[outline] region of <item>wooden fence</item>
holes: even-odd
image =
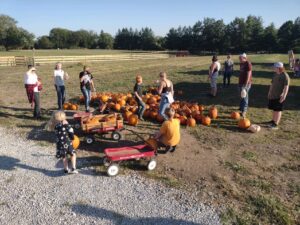
[[[102,55],[96,55],[74,56],[37,56],[33,57],[17,56],[4,57],[0,57],[0,66],[18,66],[32,64],[36,65],[49,64],[55,64],[56,62],[67,63],[83,63],[83,64],[95,62],[115,61],[136,60],[159,59],[165,59],[170,57],[170,54],[166,53],[157,53],[134,53],[130,54],[124,53],[125,54]]]

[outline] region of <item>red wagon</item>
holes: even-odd
[[[104,160],[104,164],[107,168],[107,172],[108,176],[115,176],[118,174],[119,170],[119,164],[124,161],[132,160],[136,160],[143,159],[148,161],[147,166],[147,170],[152,170],[156,168],[157,163],[155,159],[156,155],[156,149],[153,149],[151,146],[143,144],[144,145],[139,145],[127,147],[113,148],[108,148],[104,150],[105,155]]]
[[[75,129],[80,129],[81,127],[81,122],[82,118],[87,118],[93,115],[93,113],[91,112],[78,112],[74,114],[73,113],[73,118],[75,122],[73,126],[74,126]]]

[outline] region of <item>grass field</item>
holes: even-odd
[[[105,91],[114,92],[127,92],[132,90],[136,74],[142,74],[145,85],[152,85],[157,78],[160,71],[166,71],[173,82],[176,90],[182,90],[184,95],[175,97],[182,100],[195,101],[206,106],[215,105],[219,108],[220,115],[217,120],[213,121],[211,127],[198,126],[194,129],[182,128],[184,134],[182,142],[177,152],[172,156],[166,155],[160,157],[161,165],[157,172],[149,173],[141,172],[143,175],[157,179],[173,187],[182,187],[198,193],[200,199],[210,202],[220,207],[225,206],[222,215],[223,224],[299,224],[300,196],[300,180],[299,176],[300,164],[300,127],[299,123],[300,95],[300,79],[293,78],[290,71],[291,85],[279,131],[272,131],[264,127],[264,122],[271,120],[271,112],[266,108],[267,102],[267,94],[272,74],[272,64],[277,61],[287,62],[287,55],[250,55],[249,59],[253,62],[253,83],[250,93],[249,112],[248,116],[252,122],[263,126],[262,131],[256,134],[241,131],[236,127],[236,122],[229,119],[230,112],[237,110],[239,102],[237,87],[237,76],[232,77],[232,85],[227,88],[220,88],[218,97],[212,99],[207,97],[209,86],[207,79],[207,72],[211,57],[197,57],[173,58],[158,60],[115,62],[106,62],[94,64],[90,64],[94,75],[97,92]],[[20,67],[2,67],[0,73],[2,83],[0,105],[0,125],[12,128],[17,127],[27,138],[39,141],[41,145],[49,143],[49,133],[43,133],[42,128],[45,121],[35,121],[31,119],[32,115],[25,93],[23,82],[23,78],[26,68]],[[49,117],[48,110],[56,108],[56,94],[52,81],[53,65],[39,66],[36,71],[43,81],[44,87],[41,96],[42,107],[45,117]],[[70,77],[66,84],[67,98],[75,102],[81,94],[79,88],[78,74],[84,65],[78,64],[73,65],[65,65],[63,69],[69,73]],[[153,129],[158,129],[158,125],[146,122],[134,129],[141,133],[149,133]],[[192,147],[188,142],[189,138],[197,140]],[[99,143],[95,149],[103,149],[104,143]],[[82,151],[83,156],[88,155],[88,151]],[[234,61],[238,61],[237,55],[233,57]],[[225,56],[220,56],[221,60],[225,60]],[[219,76],[219,83],[223,79]],[[238,65],[234,68],[238,71]]]

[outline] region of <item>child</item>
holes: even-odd
[[[167,147],[166,152],[171,151],[169,152],[174,152],[176,147],[176,145],[178,145],[180,141],[180,122],[178,119],[174,119],[175,111],[173,108],[166,108],[165,113],[168,117],[169,119],[164,122],[161,127],[159,132],[155,135],[155,138],[159,140],[160,143]]]
[[[283,109],[283,106],[289,89],[289,85],[290,79],[287,73],[285,72],[284,67],[282,62],[278,62],[274,64],[275,75],[273,76],[271,85],[269,89],[268,98],[269,102],[268,107],[269,109],[273,110],[273,115],[272,120],[270,126],[271,129],[278,129],[278,125],[280,121]]]
[[[74,133],[73,129],[68,123],[66,119],[66,114],[62,111],[57,111],[55,114],[55,120],[58,122],[54,128],[56,136],[56,142],[57,150],[56,157],[58,158],[62,158],[63,160],[64,168],[64,172],[66,173],[77,174],[78,172],[76,169],[76,154],[74,149],[72,145],[72,140],[74,140]],[[72,168],[73,169],[69,170],[68,165],[67,153],[71,156],[71,160]]]
[[[137,77],[136,75],[136,83],[134,87],[134,95],[136,100],[138,104],[138,116],[140,120],[144,121],[143,116],[145,109],[146,109],[145,104],[142,99],[143,89],[142,78],[139,74]]]

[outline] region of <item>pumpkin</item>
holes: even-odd
[[[247,130],[251,131],[252,133],[256,133],[260,131],[261,129],[261,127],[260,126],[255,124],[251,124],[249,128]]]
[[[235,120],[240,119],[240,113],[238,112],[232,112],[231,115],[232,120],[233,119],[237,119]]]
[[[203,105],[199,105],[199,110],[200,112],[204,111],[205,107]]]
[[[194,117],[197,122],[200,123],[201,123],[202,119],[202,114],[198,113],[200,114],[198,114]]]
[[[243,118],[239,120],[238,123],[238,127],[244,129],[245,129],[249,128],[251,124],[250,120],[246,118]]]
[[[152,112],[148,109],[147,108],[144,112],[143,117],[145,118],[149,118],[150,116],[150,112]]]
[[[107,95],[102,95],[101,98],[102,103],[103,102],[107,102],[109,98]]]
[[[187,117],[185,116],[180,116],[179,118],[181,126],[182,125],[187,125]]]
[[[77,149],[79,147],[80,143],[80,138],[79,140],[78,136],[74,135],[74,140],[72,140],[72,144],[74,149]]]
[[[187,126],[194,127],[196,126],[196,120],[193,118],[191,117],[187,119]]]
[[[80,96],[79,101],[81,102],[79,103],[84,103],[84,96]]]
[[[78,105],[76,104],[71,104],[69,108],[72,110],[78,110]]]
[[[202,116],[201,123],[202,121],[202,125],[209,126],[211,123],[211,118],[208,116]]]
[[[138,116],[134,114],[132,114],[128,119],[128,124],[134,126],[136,126],[138,123]]]
[[[212,106],[209,111],[209,115],[212,119],[216,119],[218,115],[218,111],[216,107],[214,106]]]
[[[157,150],[158,146],[158,144],[157,140],[153,138],[150,138],[145,141],[146,145],[150,146],[151,147],[155,150]]]
[[[66,110],[68,110],[70,106],[70,103],[64,103],[63,105],[63,109]]]
[[[117,103],[117,104],[114,105],[114,108],[116,111],[120,111],[121,109],[121,105]]]
[[[132,112],[131,111],[125,111],[124,116],[124,118],[127,122],[129,118],[132,114]]]
[[[150,104],[155,104],[157,101],[155,97],[151,97],[147,100],[147,104],[152,105]]]
[[[121,107],[126,105],[126,100],[122,99],[121,99],[117,102]],[[125,97],[126,97],[126,96],[125,95]]]
[[[158,114],[156,118],[156,120],[160,123],[164,122],[164,119],[162,115]]]
[[[158,114],[158,112],[156,111],[151,111],[150,114],[150,118],[152,119],[156,119],[156,118]]]

